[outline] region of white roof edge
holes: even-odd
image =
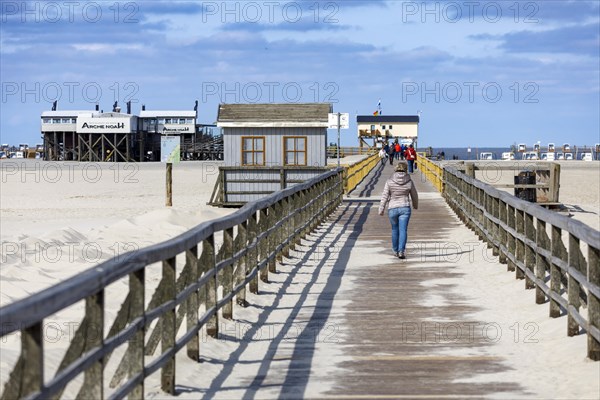
[[[144,110],[139,112],[139,118],[152,117],[195,117],[197,112],[193,111],[187,110]]]
[[[217,122],[217,127],[228,128],[261,128],[265,127],[268,128],[286,128],[303,127],[324,128],[328,127],[328,121],[313,121],[311,122]]]
[[[68,117],[77,116],[83,114],[97,114],[101,113],[99,111],[91,110],[58,110],[56,111],[43,111],[41,115],[41,117]]]

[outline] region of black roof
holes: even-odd
[[[419,123],[419,115],[381,115],[377,116],[367,115],[357,115],[357,123]]]

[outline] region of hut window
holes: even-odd
[[[260,166],[265,165],[265,161],[264,152],[265,147],[264,145],[265,137],[243,136],[242,139],[242,165],[247,166]]]
[[[284,165],[297,165],[306,166],[306,159],[307,137],[288,137],[284,137]]]

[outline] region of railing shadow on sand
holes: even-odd
[[[307,181],[248,204],[233,214],[204,223],[170,240],[114,258],[57,285],[0,309],[0,337],[20,333],[21,352],[2,394],[1,399],[27,398],[32,399],[60,398],[69,383],[83,374],[77,398],[139,398],[144,398],[144,382],[147,377],[160,369],[162,391],[175,395],[175,354],[185,347],[188,358],[197,361],[200,357],[200,330],[204,328],[209,336],[219,337],[219,318],[233,319],[233,299],[241,306],[247,305],[246,289],[258,294],[259,279],[268,283],[269,273],[276,272],[276,265],[341,204],[344,191],[344,169],[338,168]],[[44,319],[84,300],[84,316],[54,376],[48,380],[44,380]],[[129,279],[127,296],[105,336],[105,288],[122,279]],[[145,299],[147,278],[145,274],[147,267],[157,263],[162,264],[162,277],[147,305]],[[126,349],[110,381],[110,393],[105,393],[104,381],[105,367],[114,351],[124,344]],[[185,264],[177,277],[177,255],[185,257]],[[160,353],[147,363],[144,356],[154,355],[160,343]],[[216,235],[222,235],[222,246],[217,250]],[[184,333],[177,335],[185,319]]]

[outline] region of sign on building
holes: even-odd
[[[131,118],[104,118],[82,117],[77,117],[77,133],[131,133]]]

